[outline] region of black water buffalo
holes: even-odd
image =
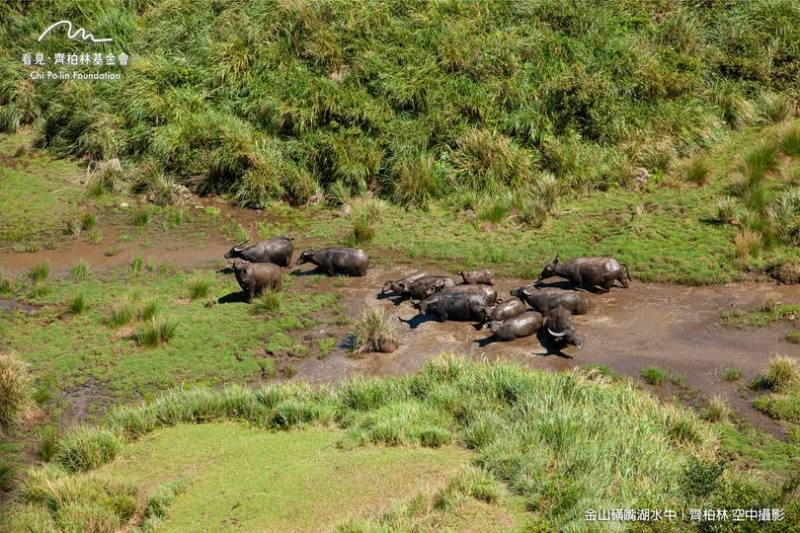
[[[538,289],[530,285],[510,290],[510,294],[521,299],[533,308],[538,311],[545,314],[550,310],[560,305],[564,307],[574,315],[579,315],[586,314],[591,308],[591,300],[585,293],[549,287],[551,288]]]
[[[410,295],[412,299],[418,300],[422,300],[432,295],[441,291],[455,286],[456,282],[452,278],[445,276],[426,275],[416,279],[406,285],[406,292]]]
[[[441,292],[445,294],[479,294],[485,296],[489,305],[494,304],[497,300],[497,295],[495,290],[489,285],[479,285],[462,284],[444,288]]]
[[[487,307],[483,309],[483,320],[487,322],[494,321],[500,322],[509,318],[515,317],[525,312],[526,308],[526,305],[520,298],[514,297],[492,307]]]
[[[557,256],[544,267],[537,283],[552,276],[558,276],[569,280],[577,286],[586,289],[591,289],[597,287],[607,292],[616,280],[624,287],[627,288],[631,279],[626,266],[613,258],[603,257],[582,257],[560,263]]]
[[[266,287],[272,290],[280,290],[282,285],[282,273],[279,267],[272,263],[253,263],[240,259],[235,259],[229,264],[233,270],[239,285],[250,301],[258,294],[261,294]]]
[[[296,264],[313,263],[325,271],[328,275],[343,274],[351,276],[362,276],[366,275],[369,264],[369,257],[365,252],[359,249],[340,247],[329,247],[319,250],[314,250],[308,249],[302,252]]]
[[[273,263],[285,267],[290,266],[293,249],[293,238],[280,236],[271,238],[257,243],[247,247],[243,247],[246,242],[232,248],[225,254],[225,259],[232,259],[239,258],[254,263]]]
[[[418,272],[396,280],[390,280],[386,281],[381,290],[381,294],[384,294],[388,292],[392,292],[403,295],[409,295],[409,285],[413,282],[426,275],[425,273]]]
[[[494,280],[492,272],[487,269],[479,269],[481,270],[467,271],[463,271],[460,273],[464,284],[479,284],[494,285]]]
[[[582,346],[582,339],[578,337],[575,331],[575,326],[572,314],[564,306],[557,306],[549,311],[546,316],[546,329],[551,338],[557,342],[569,345],[573,345],[579,348]]]
[[[502,321],[491,321],[490,328],[493,334],[501,340],[506,341],[528,336],[535,334],[541,328],[544,319],[541,313],[534,311],[530,311],[508,318]]]
[[[418,308],[421,314],[432,315],[437,317],[439,321],[453,320],[460,321],[477,321],[481,320],[481,310],[488,304],[486,296],[476,293],[437,293],[418,303]]]

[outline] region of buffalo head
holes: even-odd
[[[248,243],[250,239],[248,239],[231,248],[225,255],[225,259],[239,258],[244,250],[244,245]]]
[[[540,282],[545,279],[556,275],[556,268],[558,264],[558,253],[553,260],[547,264],[544,267],[537,282]]]
[[[228,266],[236,272],[241,272],[246,271],[250,263],[242,259],[235,259],[228,262]]]
[[[306,249],[301,253],[296,262],[296,265],[304,264],[312,261],[314,256],[314,251],[311,249]]]

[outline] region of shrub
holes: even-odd
[[[761,249],[763,245],[762,237],[759,233],[749,230],[740,230],[734,238],[735,253],[736,257],[742,259],[759,255]]]
[[[44,261],[33,266],[29,272],[29,276],[32,281],[37,284],[42,283],[47,280],[50,274],[50,266],[48,262]]]
[[[147,323],[139,328],[134,335],[136,342],[140,345],[153,348],[167,344],[175,335],[177,328],[177,322],[165,319],[158,319],[154,317]]]
[[[71,431],[60,441],[56,457],[56,461],[69,471],[76,472],[84,472],[98,467],[114,459],[121,449],[123,444],[120,438],[110,430],[81,426]]]
[[[189,287],[189,295],[191,300],[196,300],[202,298],[206,298],[210,293],[212,285],[212,281],[206,278],[199,278],[201,279],[196,279],[190,282]]]
[[[725,381],[736,381],[740,379],[742,374],[740,369],[733,367],[729,367],[723,370],[722,376]]]
[[[450,152],[449,158],[456,172],[459,185],[478,192],[496,193],[506,187],[519,187],[531,173],[533,166],[530,155],[523,149],[514,144],[509,138],[495,131],[474,128],[469,130],[457,140],[455,149]]]
[[[80,281],[85,279],[89,276],[90,272],[90,266],[85,260],[81,259],[73,265],[71,269],[71,276],[74,281]]]
[[[30,382],[28,372],[25,364],[13,356],[0,353],[0,433],[8,433],[18,428],[25,417],[30,406],[28,394],[28,389]]]
[[[85,312],[88,308],[88,303],[84,294],[79,292],[70,302],[68,308],[68,312],[73,315],[77,315]]]
[[[717,395],[709,400],[708,404],[702,413],[702,418],[711,422],[718,422],[727,420],[732,413],[726,398],[720,395]]]
[[[650,385],[658,386],[666,382],[669,376],[668,370],[655,366],[650,366],[641,369],[640,372],[641,377]]]
[[[775,392],[783,392],[795,385],[800,384],[800,366],[796,360],[790,357],[784,356],[776,356],[771,359],[768,364],[768,368],[757,378],[757,384],[762,388],[767,388]]]
[[[280,293],[276,291],[265,291],[262,295],[258,297],[251,307],[251,312],[254,314],[268,314],[276,312],[280,310],[281,299],[280,298]]]
[[[393,193],[392,197],[397,203],[407,206],[426,208],[432,200],[442,195],[444,174],[433,155],[427,154],[420,156],[405,158],[395,163],[393,170],[395,176]]]
[[[394,324],[384,310],[377,306],[369,306],[363,312],[360,319],[356,322],[354,331],[352,335],[354,353],[375,352],[382,352],[387,353],[395,351],[398,345]]]

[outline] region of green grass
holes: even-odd
[[[669,371],[663,368],[655,366],[651,366],[640,369],[641,378],[650,385],[657,386],[664,384],[669,379]]]
[[[29,279],[36,284],[40,284],[45,282],[48,278],[50,274],[50,264],[46,261],[38,263],[32,267],[29,272]]]
[[[189,296],[191,300],[196,300],[208,297],[211,291],[213,280],[206,278],[192,280],[189,284]]]
[[[734,429],[721,416],[713,426],[676,406],[663,404],[626,381],[615,382],[599,373],[578,371],[560,374],[527,370],[507,364],[475,364],[460,358],[443,358],[430,363],[419,373],[392,379],[357,379],[332,388],[296,384],[175,391],[145,405],[114,409],[99,430],[77,430],[63,439],[55,461],[76,472],[105,461],[88,475],[122,480],[146,494],[168,483],[186,483],[166,511],[165,525],[177,529],[217,528],[233,511],[238,523],[252,529],[281,528],[282,520],[307,520],[310,528],[331,528],[331,519],[350,532],[362,526],[342,503],[352,497],[366,498],[370,524],[399,520],[420,524],[437,516],[455,521],[466,500],[513,509],[506,501],[509,492],[525,501],[525,522],[544,530],[581,529],[584,509],[610,505],[658,507],[749,504],[785,508],[789,524],[798,510],[792,494],[782,491],[796,446]],[[430,470],[431,465],[463,465],[468,456],[447,444],[456,443],[472,451],[471,460],[478,468],[445,477],[434,495],[416,502],[392,500],[395,490],[373,488],[389,482],[406,487],[406,498],[412,498],[419,487],[408,482],[421,477],[416,467]],[[391,467],[394,458],[429,456],[431,463]],[[346,461],[370,456],[369,467],[359,468]],[[87,474],[67,476],[78,484]],[[119,449],[111,434],[124,442]],[[243,421],[246,425],[219,422]]]
[[[89,305],[84,294],[83,293],[79,293],[71,300],[68,307],[68,311],[70,314],[77,315],[82,313],[86,311],[89,307]]]
[[[742,375],[741,370],[735,367],[726,367],[722,372],[722,379],[729,382],[736,381],[740,380]]]
[[[743,309],[736,308],[723,312],[721,316],[721,322],[725,327],[732,328],[755,327],[765,327],[777,321],[787,319],[792,319],[800,314],[800,304],[778,305],[760,309],[755,311],[747,311]]]
[[[81,281],[86,279],[90,274],[91,270],[89,264],[85,260],[81,259],[72,266],[70,272],[71,276],[74,281]]]
[[[8,327],[3,329],[2,350],[15,352],[31,365],[31,371],[40,379],[57,378],[59,390],[79,388],[89,381],[95,384],[88,398],[90,415],[97,415],[110,402],[114,403],[152,395],[183,383],[189,385],[260,381],[264,364],[267,378],[272,374],[273,359],[261,359],[261,350],[271,344],[278,351],[285,349],[301,355],[305,348],[293,336],[318,320],[322,323],[327,319],[327,310],[336,300],[335,293],[310,293],[290,288],[281,294],[280,311],[265,317],[251,314],[251,306],[236,304],[204,305],[205,299],[187,303],[187,286],[201,275],[213,281],[208,297],[214,300],[240,290],[233,277],[197,272],[150,272],[145,269],[135,275],[126,267],[96,273],[80,281],[64,278],[49,282],[49,292],[30,300],[45,307],[34,315],[13,314],[1,317]],[[80,293],[91,305],[80,314],[66,316],[63,312]],[[144,299],[150,294],[158,294],[158,299]],[[166,328],[169,324],[177,324],[177,329]]]

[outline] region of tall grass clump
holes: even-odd
[[[38,263],[31,268],[29,272],[29,276],[32,281],[37,284],[45,282],[48,278],[50,274],[50,264],[46,261]]]
[[[742,259],[758,256],[763,246],[763,240],[761,234],[755,231],[745,229],[738,232],[734,238],[734,242],[735,254],[737,258]]]
[[[756,379],[756,385],[779,393],[784,392],[793,386],[800,385],[800,365],[795,358],[784,356],[776,356],[769,360],[767,369],[760,374]]]
[[[73,472],[83,472],[93,469],[110,461],[121,451],[124,442],[115,433],[107,429],[92,428],[87,426],[82,426],[72,430],[60,441],[58,450],[56,454],[56,461],[66,469]]]
[[[800,187],[795,186],[786,189],[780,192],[773,203],[768,210],[768,215],[772,228],[780,241],[785,244],[791,246],[796,246],[800,245]]]
[[[145,347],[154,348],[168,344],[172,339],[176,332],[178,324],[174,320],[166,319],[160,319],[155,317],[143,325],[135,332],[134,337],[138,344]]]
[[[264,291],[264,293],[255,300],[251,307],[253,314],[269,314],[277,312],[280,310],[281,302],[281,297],[279,292],[275,291]]]
[[[109,326],[118,328],[130,322],[134,316],[134,312],[130,304],[126,302],[115,306],[111,310],[106,320]]]
[[[379,222],[382,214],[386,207],[381,201],[373,198],[363,198],[355,201],[352,204],[349,217],[352,223],[352,230],[347,240],[352,244],[359,244],[371,241],[374,237],[376,232],[376,226]]]
[[[768,91],[763,93],[756,103],[756,109],[759,120],[764,123],[772,123],[776,124],[787,120],[793,116],[795,112],[795,104],[791,97],[785,94]]]
[[[139,311],[138,316],[139,319],[145,321],[150,321],[159,314],[161,310],[161,306],[158,300],[151,300],[144,305]]]
[[[426,208],[431,201],[441,196],[444,191],[445,171],[432,154],[426,154],[399,160],[395,163],[393,170],[395,179],[392,197],[394,201],[404,206]]]
[[[68,312],[73,315],[81,314],[87,310],[89,306],[88,302],[84,293],[78,293],[69,303],[68,308]]]
[[[685,165],[684,172],[685,178],[690,182],[699,185],[705,184],[707,181],[711,173],[711,165],[705,157],[696,157],[687,164]]]
[[[398,341],[394,325],[391,319],[381,307],[371,306],[364,310],[359,320],[355,323],[353,333],[351,334],[354,353],[377,352],[389,353],[396,350],[398,346]]]
[[[24,419],[30,407],[29,392],[30,380],[26,365],[22,361],[11,355],[0,353],[0,434],[7,434],[18,428]]]
[[[716,220],[725,224],[733,224],[739,222],[739,207],[736,199],[730,196],[726,196],[717,200],[716,205]]]
[[[15,285],[13,279],[10,274],[0,268],[0,295],[5,295],[13,293]]]
[[[800,123],[794,122],[794,123],[782,130],[780,138],[780,147],[782,152],[791,157],[800,157]]]
[[[205,278],[199,278],[189,282],[189,296],[192,301],[199,299],[206,298],[210,294],[212,286],[212,280]]]
[[[90,272],[90,267],[88,263],[83,259],[78,260],[71,268],[70,272],[71,276],[74,281],[80,281],[84,280],[89,276]]]

